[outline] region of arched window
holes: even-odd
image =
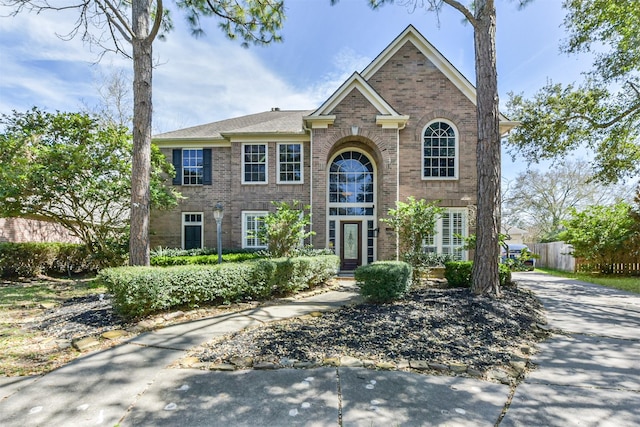
[[[340,154],[335,158],[330,167],[329,203],[373,203],[374,194],[373,183],[373,166],[367,156],[359,152],[353,151],[348,151]]]
[[[458,179],[458,138],[457,133],[452,124],[442,121],[437,121],[430,124],[425,128],[423,140],[422,175],[422,179]]]

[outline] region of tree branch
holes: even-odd
[[[457,0],[441,0],[446,4],[460,12],[468,20],[471,25],[475,28],[477,27],[477,21],[475,17],[471,11],[465,6]]]

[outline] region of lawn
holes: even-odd
[[[43,331],[27,327],[31,323],[48,309],[59,305],[71,298],[106,292],[105,288],[99,286],[93,278],[72,279],[38,278],[24,281],[0,281],[0,353],[2,357],[0,363],[0,375],[32,375],[48,371],[76,357],[79,353],[71,348],[59,348],[54,341]]]
[[[536,268],[536,270],[542,272],[556,276],[570,278],[621,290],[640,294],[640,277],[636,276],[620,276],[583,273],[574,273],[544,268]]]

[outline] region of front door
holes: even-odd
[[[202,237],[202,230],[200,225],[186,225],[184,228],[184,249],[200,249],[202,246],[201,235]]]
[[[361,221],[342,221],[341,224],[340,250],[341,262],[341,270],[352,271],[362,264],[361,231],[362,225]]]

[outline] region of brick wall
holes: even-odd
[[[50,222],[20,218],[0,218],[0,242],[24,243],[27,242],[49,242],[72,243],[81,243],[77,237],[73,236],[64,228],[58,224]]]

